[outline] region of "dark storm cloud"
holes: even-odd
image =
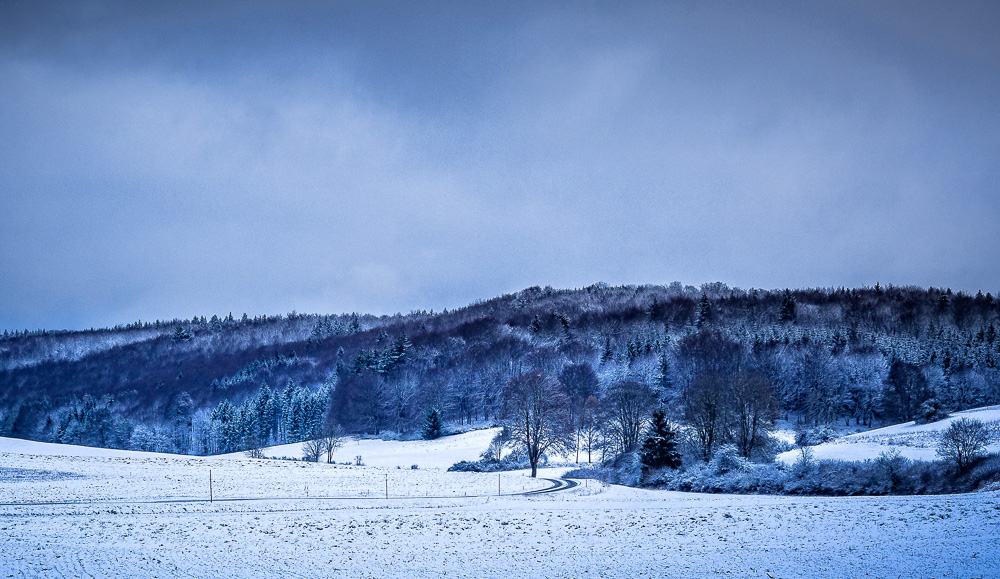
[[[1000,277],[995,267],[1000,91],[998,9],[991,3],[718,3],[554,4],[384,3],[200,4],[64,3],[6,2],[0,9],[0,245],[0,327],[72,327],[217,313],[392,311],[453,306],[530,285],[727,281],[730,285],[768,287],[899,283],[997,291]]]

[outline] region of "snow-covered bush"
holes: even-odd
[[[606,466],[598,465],[590,465],[584,467],[573,469],[564,473],[563,478],[572,479],[586,479],[597,480],[607,484],[612,482],[614,478],[613,469]],[[672,471],[674,469],[666,469]]]
[[[629,486],[637,486],[642,482],[643,474],[643,464],[640,456],[638,452],[629,452],[618,457],[614,464],[615,479],[614,483]]]
[[[879,457],[875,460],[875,464],[884,481],[888,486],[889,491],[894,490],[901,482],[902,472],[911,462],[901,455],[897,449],[893,449],[881,453]]]
[[[926,424],[948,418],[949,415],[938,401],[932,398],[925,401],[918,408],[915,422],[918,424]]]
[[[750,462],[741,456],[735,445],[722,445],[716,452],[709,463],[710,470],[713,474],[718,475],[724,474],[736,470],[742,470],[748,468]]]
[[[820,425],[813,428],[797,432],[795,440],[798,446],[813,446],[836,439],[837,434],[833,429],[826,425]]]
[[[518,448],[497,460],[491,449],[487,449],[477,461],[461,461],[449,467],[448,471],[457,472],[494,472],[519,470],[531,467],[524,449]],[[543,454],[539,463],[547,465],[547,457]]]
[[[772,462],[777,455],[794,449],[797,447],[792,443],[772,435],[769,435],[764,438],[759,449],[759,453],[756,458],[761,462]]]

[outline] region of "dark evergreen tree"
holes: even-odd
[[[903,422],[913,420],[916,416],[917,410],[922,403],[931,398],[932,394],[926,379],[917,366],[897,359],[892,364],[884,385],[882,405],[884,414],[891,419]]]
[[[699,329],[710,323],[712,318],[712,312],[711,303],[706,293],[702,293],[701,297],[698,302],[697,309],[696,325]]]
[[[443,433],[443,423],[438,409],[434,408],[429,411],[424,423],[422,430],[421,435],[424,440],[432,440],[441,437]]]
[[[672,468],[678,468],[681,464],[680,456],[677,450],[677,436],[666,417],[665,412],[658,408],[653,414],[653,421],[648,435],[642,445],[640,453],[642,463],[645,470],[667,467]]]
[[[783,323],[788,322],[794,323],[796,320],[796,304],[795,299],[790,290],[786,289],[783,294],[783,298],[779,317],[779,321]]]
[[[613,358],[613,353],[611,345],[610,337],[606,337],[605,344],[601,354],[600,361],[601,365],[605,363]]]
[[[670,362],[666,353],[662,353],[658,361],[656,381],[660,396],[662,396],[671,389],[672,384]]]
[[[177,327],[172,337],[172,341],[176,343],[178,342],[191,340],[192,334],[179,325]]]

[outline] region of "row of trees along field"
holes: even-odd
[[[593,286],[572,290],[533,287],[450,311],[422,311],[379,317],[367,315],[202,316],[81,331],[4,331],[0,340],[0,435],[122,448],[206,454],[303,440],[338,426],[354,434],[416,436],[430,409],[438,409],[446,425],[510,422],[528,378],[543,385],[558,418],[560,440],[581,462],[636,449],[655,409],[662,408],[670,419],[690,424],[706,459],[722,444],[735,444],[746,457],[760,450],[761,434],[779,416],[806,426],[837,422],[867,426],[911,420],[930,409],[955,410],[1000,402],[1000,341],[996,336],[1000,306],[991,293],[970,295],[945,289],[885,286],[771,291],[731,288],[719,282],[694,288],[676,283],[666,286]]]

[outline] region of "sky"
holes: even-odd
[[[581,287],[600,281],[611,284],[724,283],[743,288],[828,287],[894,284],[1000,293],[1000,194],[1000,2],[407,2],[63,2],[4,0],[0,10],[0,329],[73,329],[206,315],[364,312],[378,314],[456,307],[530,286]]]

